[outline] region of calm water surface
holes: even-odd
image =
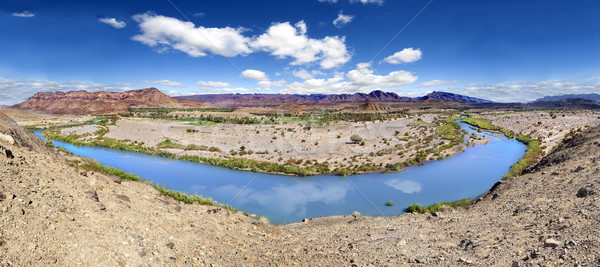
[[[513,139],[502,138],[485,133],[478,133],[465,124],[460,123],[462,129],[483,136],[488,136],[492,141],[485,145],[469,148],[464,152],[448,159],[432,162],[395,173],[376,173],[343,177],[327,175],[307,177],[295,177],[234,170],[201,164],[158,157],[139,153],[94,147],[80,147],[53,140],[55,146],[65,148],[73,154],[94,159],[103,164],[129,172],[171,189],[212,198],[218,202],[228,204],[236,208],[266,217],[274,223],[298,222],[302,219],[322,216],[350,214],[355,211],[371,216],[390,216],[402,213],[407,206],[412,203],[427,205],[442,201],[452,201],[464,198],[474,198],[485,192],[508,171],[510,166],[524,154],[526,146]],[[386,202],[391,200],[395,204],[391,207],[385,206]]]

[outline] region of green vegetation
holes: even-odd
[[[157,144],[157,148],[162,149],[182,149],[183,147],[183,145],[176,143],[173,142],[168,139],[165,140]]]
[[[515,138],[519,141],[527,145],[527,149],[523,157],[518,161],[512,165],[508,173],[504,175],[503,179],[515,176],[520,174],[528,167],[536,163],[543,153],[543,149],[540,147],[541,143],[541,140],[533,139],[528,135],[520,133],[516,135],[513,131],[506,130],[494,125],[490,122],[486,120],[482,119],[478,119],[466,117],[467,118],[463,118],[463,122],[479,127],[483,129],[498,131],[502,132],[504,134],[509,138]]]
[[[393,206],[393,201],[389,200],[391,201],[388,201],[384,204],[387,206]]]
[[[528,167],[536,163],[543,154],[543,149],[540,147],[541,141],[536,139],[531,139],[531,137],[522,134],[516,135],[516,139],[522,142],[528,146],[528,147],[523,157],[518,161],[512,165],[508,173],[504,175],[503,179],[515,176],[520,174]]]
[[[170,197],[180,202],[187,204],[197,203],[203,205],[222,207],[235,213],[238,210],[230,206],[218,203],[211,199],[197,195],[191,195],[168,189],[163,186],[150,182],[134,174],[128,173],[122,170],[103,165],[91,159],[84,158],[82,163],[80,160],[71,161],[74,165],[77,168],[89,171],[93,171],[107,175],[119,177],[124,180],[143,182],[152,186],[163,195]]]
[[[410,204],[406,210],[407,212],[422,213],[428,213],[435,212],[439,211],[440,207],[445,206],[451,207],[454,208],[459,207],[466,206],[470,204],[471,200],[467,198],[452,202],[439,202],[429,206],[424,207],[417,204]]]

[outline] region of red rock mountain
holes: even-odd
[[[106,92],[104,91],[91,93],[84,91],[73,91],[65,93],[61,92],[41,92],[37,93],[26,101],[20,104],[14,106],[14,108],[37,111],[46,113],[65,114],[107,114],[127,112],[130,107],[206,107],[211,105],[196,101],[181,99],[175,99],[161,92],[155,88],[146,88],[148,89],[135,90],[123,92]]]

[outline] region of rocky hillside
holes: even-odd
[[[600,166],[600,127],[587,130],[559,147],[526,174],[500,182],[467,209],[444,208],[434,214],[408,214],[392,217],[369,217],[354,215],[317,218],[301,223],[275,226],[224,209],[194,204],[186,205],[163,196],[149,185],[76,169],[47,148],[29,132],[23,130],[5,116],[0,117],[0,266],[69,266],[73,265],[124,266],[156,265],[225,266],[309,265],[330,266],[404,266],[409,265],[440,266],[600,266]]]
[[[73,91],[65,93],[61,92],[43,92],[37,93],[26,101],[12,107],[20,109],[30,110],[48,113],[61,114],[108,114],[126,112],[131,107],[205,107],[209,105],[195,101],[175,99],[161,92],[155,88],[146,88],[148,89],[135,90],[118,93],[119,92],[104,92],[104,91],[92,93],[84,91]]]

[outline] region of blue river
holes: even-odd
[[[209,197],[220,203],[228,204],[240,210],[267,217],[273,223],[290,223],[313,217],[350,214],[356,211],[369,216],[391,216],[401,214],[409,204],[430,205],[437,202],[477,197],[491,188],[526,151],[526,146],[518,141],[484,132],[479,133],[464,123],[459,123],[465,131],[492,139],[488,144],[469,148],[459,154],[447,159],[430,162],[420,166],[411,167],[397,173],[371,173],[344,177],[328,175],[298,177],[242,171],[124,151],[97,147],[80,147],[53,140],[54,146],[64,148],[76,155],[94,159],[102,164],[123,170],[137,175],[149,181],[165,186],[170,189]],[[385,206],[386,201],[393,201],[394,206]],[[37,131],[37,137],[43,138]]]

